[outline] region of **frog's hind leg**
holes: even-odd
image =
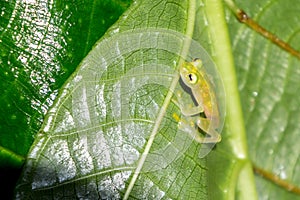
[[[183,119],[181,119],[179,124],[179,128],[185,132],[186,132],[197,142],[202,144],[203,143],[216,143],[220,141],[222,139],[221,138],[220,134],[211,128],[209,128],[210,122],[208,119],[194,116],[195,117],[186,117]],[[196,124],[194,123],[195,121],[196,123]],[[200,132],[199,130],[200,128]]]
[[[201,132],[205,135],[204,140],[202,143],[217,143],[221,141],[221,135],[215,130],[213,126],[211,126],[211,120],[207,118],[198,117],[197,122],[197,126],[198,126],[200,130],[199,132]]]
[[[221,140],[221,135],[212,128],[210,128],[210,122],[208,119],[199,117],[200,116],[188,117],[184,116],[184,118],[180,118],[180,117],[176,115],[172,117],[174,117],[177,122],[178,120],[179,129],[183,131],[184,133],[188,133],[190,137],[194,140],[199,143],[201,143],[201,148],[199,152],[199,158],[202,158],[206,156],[211,150],[215,145],[215,144]]]

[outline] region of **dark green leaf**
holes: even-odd
[[[0,81],[1,94],[0,117],[0,169],[6,168],[11,173],[18,174],[21,167],[36,134],[39,130],[45,114],[55,98],[58,90],[98,39],[103,35],[107,28],[118,19],[119,15],[128,7],[130,1],[106,1],[95,2],[85,1],[0,1],[0,8]],[[7,177],[6,170],[0,172],[1,180],[1,185],[9,183],[4,177]],[[5,189],[1,194],[7,193]]]

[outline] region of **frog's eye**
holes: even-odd
[[[197,75],[193,73],[189,73],[187,76],[188,79],[190,84],[194,84],[197,83],[198,79]]]

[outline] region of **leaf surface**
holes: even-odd
[[[124,8],[112,1],[109,3],[102,1],[95,3],[88,1],[75,2],[45,1],[1,1],[0,40],[1,65],[0,72],[1,81],[0,86],[2,92],[1,99],[1,112],[0,117],[1,121],[0,130],[0,167],[20,167],[33,141],[35,135],[39,129],[44,116],[56,97],[58,90],[98,39],[106,30],[115,21],[125,8],[126,2],[123,3]],[[111,18],[106,18],[109,12]]]
[[[205,60],[204,54],[199,47],[189,51],[193,43],[186,38],[193,36],[196,16],[196,11],[201,12],[199,5],[194,1],[171,2],[159,1],[140,1],[133,4],[130,8],[96,45],[61,89],[60,93],[53,106],[48,112],[47,116],[29,154],[22,178],[17,188],[17,198],[30,197],[45,197],[58,198],[62,195],[80,198],[88,197],[93,198],[120,198],[125,194],[132,198],[142,199],[151,196],[157,199],[208,198],[206,160],[197,158],[201,145],[191,141],[189,135],[179,130],[177,126],[178,122],[173,118],[174,113],[180,116],[179,108],[173,103],[171,99],[179,77],[176,68],[182,59],[190,60],[198,55]],[[208,34],[201,25],[197,32]],[[138,179],[134,179],[135,173],[139,174]],[[142,162],[144,156],[146,161]]]
[[[139,156],[144,152],[152,127],[170,89],[166,77],[153,78],[163,74],[172,76],[174,68],[173,61],[178,62],[178,56],[162,51],[150,50],[140,50],[115,60],[106,70],[98,71],[90,66],[98,66],[101,55],[96,58],[86,57],[76,72],[61,89],[61,93],[45,122],[32,147],[18,190],[19,197],[41,195],[48,197],[68,191],[64,196],[78,196],[86,190],[95,191],[103,198],[110,196],[122,197],[127,189],[137,165]],[[249,153],[254,163],[271,171],[294,184],[299,185],[297,169],[299,149],[297,145],[298,109],[298,60],[239,23],[229,14],[229,28],[232,41],[240,91],[246,125]],[[149,197],[177,199],[192,198],[233,199],[238,198],[240,193],[246,194],[253,185],[245,183],[248,178],[240,171],[249,160],[241,149],[245,149],[243,137],[238,136],[243,132],[233,128],[233,121],[243,127],[243,118],[237,118],[233,116],[234,107],[230,107],[226,121],[225,129],[222,134],[223,140],[207,158],[202,160],[197,157],[201,145],[191,143],[184,149],[175,142],[177,122],[173,118],[174,113],[181,114],[177,107],[170,101],[163,119],[170,120],[162,122],[151,148],[153,152],[163,149],[170,141],[179,150],[184,150],[183,155],[179,154],[161,170],[142,172],[130,193],[130,197],[139,198]],[[193,39],[199,42],[212,56],[218,65],[227,91],[227,104],[236,95],[228,90],[227,79],[236,79],[233,73],[225,76],[222,69],[226,65],[219,64],[223,57],[228,57],[225,50],[221,56],[217,49],[225,44],[219,39],[227,30],[212,31],[215,26],[211,24],[210,16],[222,13],[214,9],[208,10],[205,2],[196,1],[195,18],[190,18],[189,8],[191,1],[181,2],[173,1],[136,1],[117,23],[107,33],[97,45],[106,53],[104,57],[111,60],[109,53],[116,49],[117,36],[127,31],[154,29],[172,30],[187,36],[189,24],[194,26]],[[296,2],[289,4],[283,1],[260,1],[255,3],[242,2],[238,4],[265,27],[278,35],[297,49],[299,36],[296,17],[299,9]],[[298,197],[256,176],[259,199],[294,199]],[[130,88],[139,89],[131,93],[119,93],[118,99],[123,99],[124,95],[129,97],[128,104],[129,109],[124,119],[130,116],[143,121],[139,123],[131,118],[127,121],[113,115],[119,110],[112,106],[117,89],[113,86],[118,82]],[[155,70],[155,76],[148,76],[147,84],[133,84],[127,79],[121,78],[129,73],[141,82],[142,78],[135,69],[147,69],[140,66],[149,66],[154,59],[157,66],[166,66],[171,71]],[[8,50],[4,50],[2,62],[12,61]],[[32,141],[25,139],[26,146],[20,151],[23,156]],[[10,46],[9,39],[2,38],[3,44]],[[96,55],[100,50],[95,47],[90,53]],[[94,29],[84,35],[85,39],[90,37]],[[87,46],[85,50],[79,49],[82,55],[90,50]],[[59,88],[64,79],[54,79],[61,82],[53,88]],[[133,130],[125,138],[124,131]],[[107,137],[99,139],[99,131]],[[166,159],[173,156],[165,151]],[[84,69],[93,69],[83,75]],[[80,46],[79,39],[72,41]],[[11,116],[9,123],[17,118]],[[10,90],[10,95],[19,93]],[[79,62],[82,57],[74,56]],[[102,46],[105,44],[116,44],[111,46]],[[17,105],[30,105],[28,102]],[[131,51],[133,47],[129,46],[127,50]],[[233,193],[237,187],[237,196]],[[163,36],[163,31],[156,34]],[[246,197],[253,199],[253,194]],[[40,182],[42,176],[46,181]],[[6,7],[12,11],[14,7]],[[68,51],[60,55],[68,55]],[[94,74],[102,74],[101,78]],[[35,125],[34,131],[40,127]],[[9,88],[7,83],[3,88]],[[86,120],[88,115],[92,120]],[[91,117],[87,113],[95,114]],[[214,33],[220,36],[213,37]],[[93,122],[87,126],[88,121]],[[133,124],[130,128],[128,122]]]
[[[28,1],[19,0],[15,1],[0,1],[1,10],[0,17],[0,85],[1,96],[0,115],[0,174],[1,186],[0,190],[3,198],[10,199],[22,166],[36,134],[40,128],[46,112],[53,103],[58,90],[90,50],[94,44],[110,25],[117,20],[119,16],[128,6],[128,1],[72,1],[65,2],[59,1]]]
[[[229,26],[230,34],[232,39],[235,62],[238,75],[239,86],[245,119],[250,157],[254,164],[271,172],[292,184],[300,186],[299,165],[299,155],[300,149],[298,143],[299,139],[299,104],[300,100],[299,95],[299,77],[300,69],[299,60],[245,26],[237,23],[235,18],[231,15],[229,22]],[[261,25],[268,30],[275,34],[296,49],[300,49],[300,45],[299,23],[297,23],[297,18],[300,8],[297,1],[291,1],[287,2],[282,0],[277,1],[258,1],[254,2],[238,1],[236,3]],[[259,199],[300,199],[299,195],[293,194],[258,176],[257,175],[256,180]]]

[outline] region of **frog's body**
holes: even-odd
[[[216,96],[215,92],[211,85],[207,76],[202,68],[202,61],[199,59],[195,59],[191,62],[187,62],[183,64],[180,68],[180,76],[184,84],[191,89],[192,94],[197,104],[195,107],[195,105],[180,103],[180,99],[179,101],[180,107],[182,114],[190,119],[196,119],[192,122],[186,123],[186,120],[182,119],[181,124],[185,130],[194,128],[192,135],[197,142],[202,143],[215,143],[220,142],[221,138],[220,134],[216,130],[219,126],[219,118],[220,118]],[[195,121],[199,128],[209,136],[204,137],[200,135],[199,131],[193,126]],[[200,116],[201,113],[204,113],[205,117]],[[196,117],[192,117],[196,115]]]

